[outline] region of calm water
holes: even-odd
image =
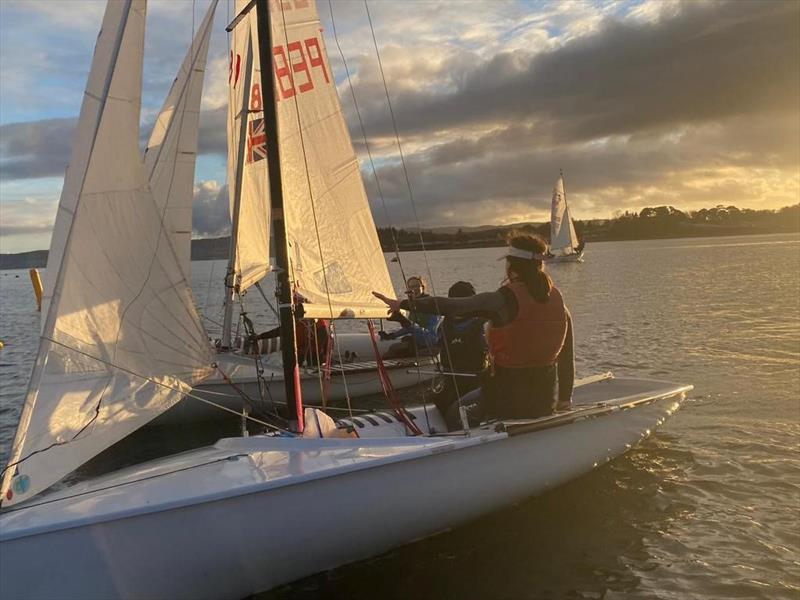
[[[800,597],[800,243],[797,236],[748,237],[590,244],[585,265],[555,265],[549,270],[570,305],[575,324],[579,375],[611,370],[620,375],[647,376],[695,384],[695,389],[685,407],[654,437],[629,454],[564,487],[454,531],[398,549],[386,555],[304,580],[258,598],[792,598]],[[0,458],[7,454],[35,351],[38,320],[26,271],[0,273],[0,338],[7,344],[0,354]],[[430,252],[428,258],[436,292],[443,293],[457,279],[471,280],[480,290],[496,288],[500,279],[499,248]],[[197,298],[209,320],[219,321],[223,262],[194,263],[193,278]],[[275,319],[255,292],[247,300],[251,315],[265,325]],[[423,253],[407,253],[402,260],[406,272],[428,274]],[[397,264],[389,264],[398,287],[402,279]]]

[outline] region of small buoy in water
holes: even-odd
[[[30,276],[37,304],[37,310],[41,312],[41,306],[43,291],[43,286],[38,269],[32,267],[29,271]]]
[[[4,343],[1,339],[0,341],[0,349],[1,351],[4,347]]]

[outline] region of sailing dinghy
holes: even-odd
[[[62,250],[37,359],[10,458],[0,485],[0,583],[5,598],[239,598],[430,535],[570,480],[629,450],[676,410],[691,386],[605,376],[582,382],[575,392],[573,409],[538,419],[489,423],[445,436],[441,417],[432,405],[364,415],[339,424],[313,409],[303,409],[296,358],[289,279],[291,214],[283,205],[284,192],[298,193],[291,179],[299,173],[289,141],[315,123],[330,123],[324,110],[307,116],[300,101],[276,105],[275,95],[283,93],[279,79],[261,74],[267,131],[279,131],[267,141],[273,228],[275,232],[286,392],[290,432],[221,440],[212,446],[137,465],[48,492],[48,488],[83,463],[167,409],[211,372],[214,356],[151,190],[137,146],[146,0],[109,1],[93,61],[57,221]],[[232,28],[250,28],[265,66],[287,48],[317,66],[308,74],[316,89],[333,85],[313,2],[241,1]],[[353,181],[353,168],[343,164],[334,183]],[[303,127],[295,130],[285,120],[300,113]],[[304,197],[313,199],[332,182],[312,179],[321,188]],[[327,315],[323,301],[308,312]],[[347,426],[361,437],[349,437]]]
[[[550,244],[549,250],[550,255],[545,258],[545,262],[555,263],[560,262],[583,262],[584,252],[583,244],[579,242],[571,215],[566,196],[563,173],[562,173],[554,186],[551,205]]]

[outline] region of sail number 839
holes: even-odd
[[[279,45],[273,46],[273,69],[278,92],[278,101],[288,99],[300,94],[313,90],[315,86],[313,73],[321,73],[325,83],[330,84],[330,77],[325,64],[323,52],[318,38],[313,37],[300,41],[289,42],[286,46]],[[249,110],[255,112],[263,110],[263,101],[260,82],[255,82],[251,88],[249,106]],[[240,56],[231,56],[232,85],[235,87],[239,79]]]

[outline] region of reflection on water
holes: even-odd
[[[590,244],[586,263],[554,265],[549,269],[574,315],[578,369],[582,375],[605,371],[694,383],[693,396],[661,432],[633,452],[560,489],[451,532],[398,549],[387,555],[304,580],[258,598],[765,598],[800,598],[800,453],[800,240],[797,235],[689,240],[664,240]],[[0,272],[0,338],[7,343],[0,355],[0,457],[8,451],[36,349],[38,321],[26,272]],[[498,248],[429,252],[432,291],[443,293],[456,280],[471,280],[479,291],[495,289],[503,277]],[[234,422],[227,431],[194,429],[134,435],[116,450],[132,462],[238,433]],[[212,336],[221,317],[223,261],[193,263],[194,288]],[[268,306],[254,292],[245,298],[249,314],[264,330],[276,320]],[[423,253],[407,253],[403,260],[406,273],[429,274]],[[84,474],[106,471],[112,459],[100,457],[84,468]],[[389,263],[396,289],[402,289],[402,277],[397,264]],[[347,323],[341,330],[356,330],[363,325]]]

